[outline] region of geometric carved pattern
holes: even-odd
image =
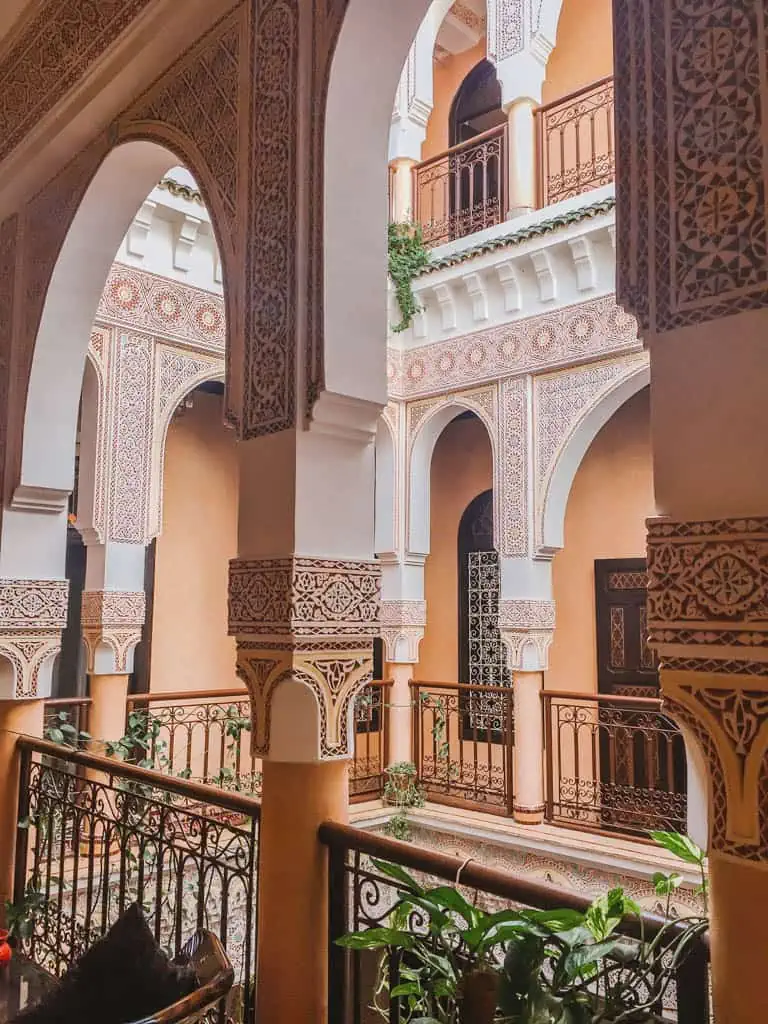
[[[458,387],[464,388],[508,376],[550,369],[563,364],[574,365],[599,356],[617,355],[639,350],[636,321],[616,305],[614,295],[562,308],[554,312],[525,318],[482,331],[406,350],[403,354],[390,350],[389,392],[394,397],[412,399],[442,392]]]
[[[528,385],[524,378],[503,381],[501,385],[501,409],[500,438],[497,453],[501,457],[500,484],[495,483],[501,494],[501,515],[499,547],[502,556],[524,556],[528,554],[529,544],[529,521],[528,500],[529,482],[528,459]]]
[[[542,546],[546,503],[551,479],[561,454],[580,422],[612,392],[625,381],[637,374],[647,363],[647,355],[641,354],[620,359],[534,377],[535,442],[536,510],[536,547]]]
[[[378,635],[380,572],[378,563],[297,557],[254,561],[233,560],[230,564],[229,608],[229,634],[238,636],[237,653],[238,675],[246,683],[252,700],[254,750],[263,756],[270,754],[272,701],[277,687],[286,682],[305,684],[315,695],[320,723],[320,759],[346,758],[352,754],[353,731],[349,728],[356,694],[372,679],[374,637]]]
[[[638,316],[642,326],[657,334],[768,304],[768,244],[765,213],[768,188],[768,165],[763,137],[768,88],[764,60],[766,42],[763,5],[752,0],[732,0],[728,4],[707,0],[618,0],[615,4],[616,52],[623,55],[616,68],[617,141],[625,186],[618,194],[619,220],[625,225],[619,253],[619,299]]]
[[[488,46],[490,59],[495,63],[518,53],[524,49],[526,41],[525,26],[525,18],[526,0],[493,0],[488,5]]]
[[[60,649],[62,631],[66,624],[69,587],[67,580],[18,580],[2,579],[0,583],[0,655],[12,664],[14,672],[13,693],[3,693],[3,697],[29,698],[38,695],[38,677],[45,662],[53,659]]]
[[[88,654],[88,671],[93,672],[97,670],[96,659],[99,646],[109,648],[113,656],[109,671],[105,673],[102,665],[97,666],[102,674],[124,673],[128,671],[129,656],[135,646],[140,642],[145,619],[146,601],[144,592],[85,591],[82,596],[82,625],[83,637]]]
[[[385,646],[385,660],[390,663],[411,664],[418,662],[419,645],[425,633],[427,609],[426,602],[421,600],[386,600],[380,602],[380,634]]]

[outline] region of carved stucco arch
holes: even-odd
[[[650,383],[649,357],[644,353],[637,356],[542,376],[536,379],[534,389],[536,502],[535,509],[536,549],[543,554],[552,554],[563,547],[566,509],[572,485],[581,462],[599,432],[621,406]]]
[[[498,547],[500,489],[498,485],[498,470],[499,462],[497,446],[498,426],[498,403],[496,386],[471,392],[455,394],[436,399],[413,403],[408,406],[408,428],[406,477],[407,481],[407,497],[406,554],[425,556],[430,552],[430,489],[431,463],[436,443],[448,424],[464,411],[471,411],[482,421],[488,434],[492,452],[494,504],[494,541]]]
[[[376,449],[375,518],[375,538],[374,549],[377,555],[395,556],[399,548],[399,461],[398,424],[389,405],[378,422],[375,445]]]

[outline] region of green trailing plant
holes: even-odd
[[[45,898],[40,888],[39,879],[33,875],[28,881],[23,895],[19,901],[15,902],[8,899],[5,903],[5,919],[11,945],[19,945],[31,938],[37,920],[44,910]]]
[[[388,270],[395,289],[395,294],[401,317],[400,322],[391,327],[396,334],[402,332],[409,328],[420,308],[413,291],[413,279],[429,264],[429,254],[424,245],[420,226],[409,223],[390,223],[388,231]]]
[[[128,714],[125,734],[117,741],[105,743],[105,755],[145,768],[162,770],[168,768],[167,743],[159,738],[161,724],[146,711],[133,711]]]
[[[706,853],[689,837],[676,832],[654,831],[649,834],[652,840],[687,864],[698,869],[700,881],[695,893],[701,898],[704,913],[708,915],[708,879],[706,869]],[[667,898],[666,915],[669,918],[672,894],[682,885],[682,877],[676,872],[668,874],[658,872],[652,877],[656,894]]]
[[[396,884],[397,900],[384,926],[346,935],[337,942],[347,949],[382,951],[372,1009],[388,1020],[390,1001],[399,1000],[402,1021],[412,1024],[619,1024],[657,1024],[662,1021],[661,1007],[679,966],[708,925],[706,915],[674,920],[668,913],[664,924],[651,939],[642,932],[638,940],[619,934],[626,916],[640,916],[640,907],[619,887],[597,898],[584,913],[566,909],[546,911],[517,909],[491,913],[469,902],[458,889],[443,885],[427,889],[400,866],[372,860],[373,868]],[[688,839],[675,833],[663,833],[656,841],[688,863],[703,863],[703,853]],[[675,875],[665,876],[669,893],[678,887]]]
[[[92,738],[88,732],[79,729],[72,723],[68,712],[63,710],[57,712],[47,721],[44,732],[44,736],[49,741],[73,749],[77,749],[85,745]]]
[[[385,777],[383,796],[386,803],[395,808],[395,812],[385,826],[385,832],[394,838],[407,842],[411,840],[411,831],[408,813],[411,809],[423,807],[425,802],[425,793],[419,782],[416,767],[412,762],[398,762],[385,769]]]

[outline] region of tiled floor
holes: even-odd
[[[38,1002],[53,983],[52,977],[35,965],[20,956],[14,956],[10,963],[0,966],[0,1024],[13,1020],[19,1011]]]

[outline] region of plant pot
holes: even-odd
[[[479,969],[463,976],[460,983],[460,1024],[492,1024],[498,1004],[500,977],[498,973],[490,969]]]
[[[0,932],[0,966],[9,963],[12,958],[12,949],[9,943],[9,931],[2,929]]]

